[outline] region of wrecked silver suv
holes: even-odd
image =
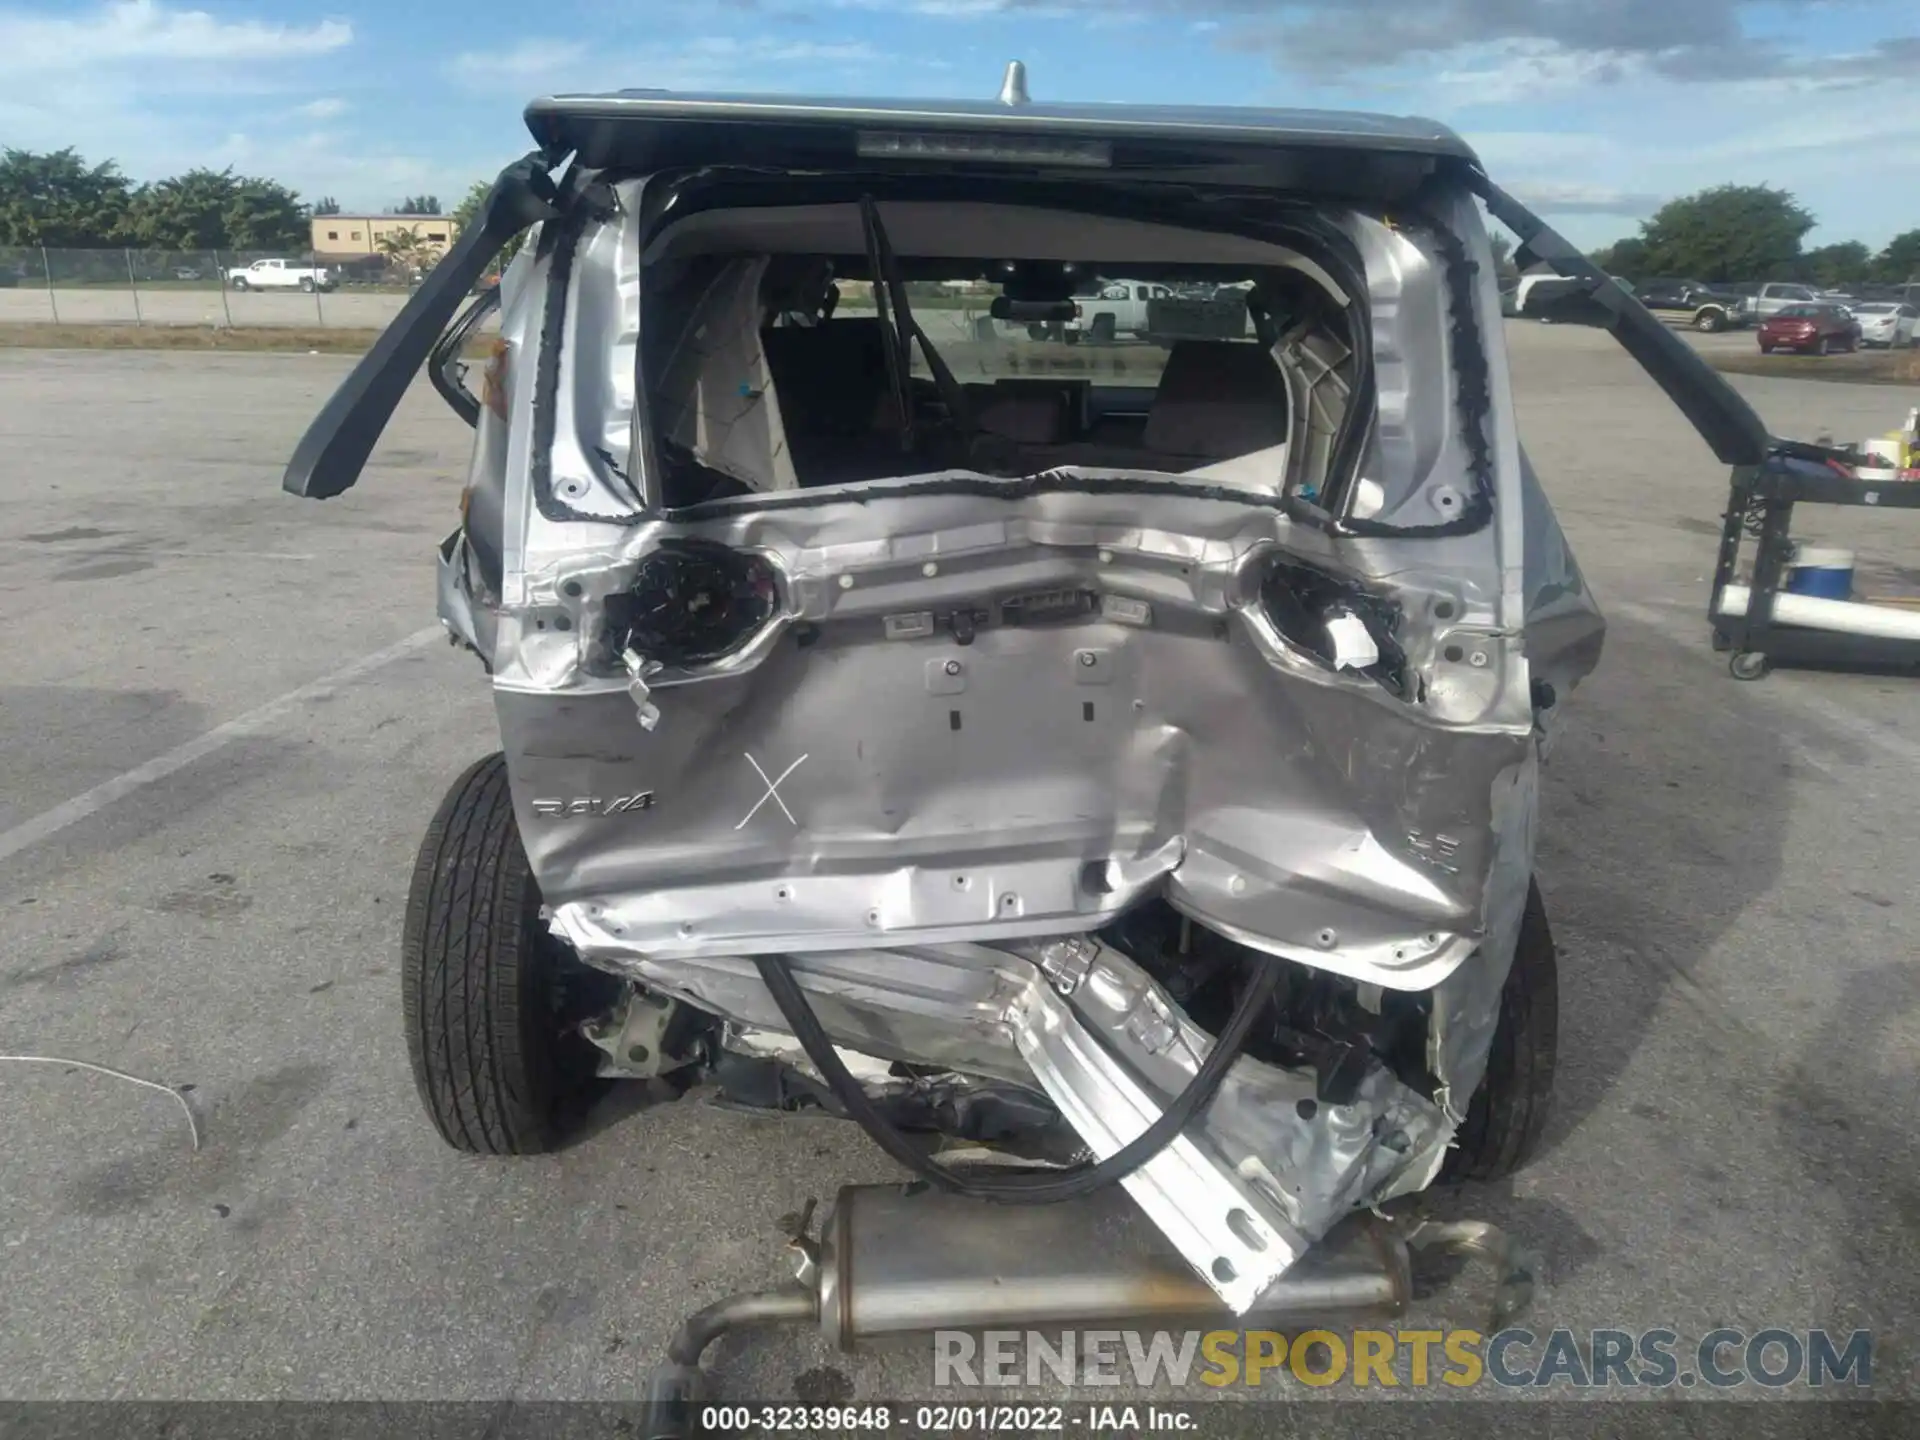
[[[1759,422],[1673,335],[1485,177],[1468,146],[1438,124],[1360,115],[1028,104],[1016,83],[1000,103],[811,102],[635,92],[538,100],[526,113],[539,150],[504,172],[477,219],[316,421],[289,469],[288,489],[321,498],[348,487],[420,366],[478,434],[459,527],[440,549],[440,615],[490,674],[504,746],[455,781],[420,851],[404,933],[406,1033],[423,1101],[450,1144],[493,1154],[545,1150],[607,1077],[661,1077],[770,1112],[815,1107],[856,1120],[924,1186],[843,1196],[826,1237],[795,1237],[802,1284],[710,1314],[675,1347],[683,1371],[725,1323],[816,1315],[842,1341],[893,1324],[976,1324],[985,1313],[1028,1321],[1144,1302],[1148,1292],[1020,1203],[1077,1200],[1117,1180],[1178,1257],[1160,1292],[1242,1313],[1287,1303],[1292,1277],[1315,1273],[1317,1302],[1387,1295],[1377,1264],[1345,1291],[1308,1254],[1347,1217],[1435,1182],[1509,1173],[1539,1139],[1554,1069],[1555,952],[1532,873],[1540,757],[1562,703],[1598,658],[1604,626],[1518,442],[1484,206],[1562,273],[1731,464],[1758,459]],[[1063,338],[1091,294],[1137,284],[1145,340]],[[992,1285],[962,1231],[994,1199]],[[533,227],[496,290],[468,297],[503,245]],[[921,1267],[886,1295],[888,1266]]]

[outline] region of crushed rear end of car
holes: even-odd
[[[1431,1184],[1470,1119],[1525,935],[1550,948],[1532,879],[1540,765],[1567,696],[1598,660],[1604,624],[1518,441],[1483,202],[1565,275],[1727,459],[1759,444],[1750,412],[1639,304],[1489,182],[1459,138],[1426,122],[1295,113],[786,101],[632,93],[536,101],[527,119],[543,151],[504,175],[474,233],[538,228],[497,289],[439,334],[492,255],[464,238],[302,446],[288,488],[322,496],[351,484],[400,370],[441,340],[436,382],[478,431],[461,524],[440,550],[440,613],[491,675],[517,827],[549,927],[575,958],[630,985],[588,1028],[612,1075],[700,1067],[739,1098],[761,1084],[856,1117],[911,1170],[977,1194],[899,1146],[909,1133],[982,1144],[1116,1178],[1221,1307],[1248,1314],[1346,1217]],[[1052,344],[1091,276],[1167,286],[1166,344]],[[500,319],[476,388],[452,380],[451,358],[495,303]]]

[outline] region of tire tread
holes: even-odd
[[[413,872],[403,934],[402,977],[403,1013],[416,1088],[437,1130],[456,1149],[483,1154],[527,1154],[552,1149],[558,1139],[554,1117],[557,1084],[553,1041],[542,1031],[544,991],[536,942],[537,895],[515,824],[504,757],[495,754],[475,763],[450,787],[423,840]]]

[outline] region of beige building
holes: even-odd
[[[319,257],[346,258],[385,254],[380,242],[383,238],[402,231],[409,231],[418,236],[424,250],[436,258],[448,248],[458,233],[458,225],[451,217],[442,215],[340,215],[315,216],[311,221],[311,249]]]

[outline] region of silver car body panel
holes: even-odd
[[[553,491],[576,511],[624,519],[619,527],[543,517],[523,482],[507,503],[504,570],[490,660],[526,846],[550,905],[648,955],[700,956],[1016,938],[1089,929],[1156,889],[1193,917],[1255,947],[1389,988],[1430,989],[1477,949],[1501,917],[1486,910],[1503,809],[1530,810],[1536,747],[1535,677],[1575,681],[1596,653],[1600,623],[1550,511],[1526,479],[1508,405],[1486,411],[1495,491],[1492,523],[1468,534],[1343,537],[1296,523],[1278,509],[1202,496],[1068,490],[1007,499],[913,492],[927,478],[808,491],[809,505],[683,517],[638,516],[626,456],[638,307],[637,241],[618,220],[589,228],[575,262],[551,464]],[[1450,333],[1438,268],[1404,234],[1354,222],[1370,268],[1381,413],[1365,468],[1384,494],[1377,521],[1434,525],[1469,495],[1459,412],[1446,386],[1394,380],[1449,365]],[[785,609],[751,647],[697,673],[651,672],[644,682],[659,725],[640,729],[628,675],[595,655],[607,597],[629,584],[640,556],[680,538],[712,541],[768,558],[785,581]],[[1283,638],[1253,599],[1261,563],[1278,554],[1342,575],[1401,606],[1408,663],[1425,677],[1425,701],[1407,704],[1363,674],[1329,670]],[[1154,623],[982,632],[967,646],[941,636],[886,641],[884,624],[977,595],[1071,587],[1147,606]],[[1506,389],[1491,272],[1474,290],[1493,394]],[[533,334],[546,298],[534,265],[505,304],[504,333]],[[522,419],[494,446],[482,421],[481,456],[522,477],[533,426]],[[512,371],[514,416],[531,411],[532,366]],[[604,801],[650,793],[647,808],[605,814]],[[1450,221],[1485,244],[1465,198]],[[1090,865],[1118,883],[1090,892]]]
[[[786,1028],[749,957],[784,954],[835,1043],[865,1054],[1039,1086],[1100,1155],[1119,1148],[1177,1094],[1211,1043],[1136,965],[1105,947],[1067,995],[1040,961],[1048,937],[1082,937],[1151,896],[1244,945],[1372,987],[1431,993],[1429,1100],[1374,1063],[1353,1105],[1306,1107],[1315,1079],[1242,1056],[1204,1120],[1127,1183],[1137,1199],[1237,1311],[1345,1213],[1429,1184],[1482,1073],[1531,878],[1539,762],[1561,699],[1596,662],[1604,625],[1518,445],[1488,236],[1466,189],[1431,191],[1416,222],[1329,208],[1365,265],[1377,407],[1352,493],[1366,526],[1306,522],[1278,498],[1129,471],[1082,468],[1061,485],[939,473],[792,493],[772,464],[765,493],[676,513],[652,509],[648,450],[635,447],[644,181],[622,181],[605,215],[584,222],[557,288],[553,248],[529,245],[502,283],[500,404],[481,413],[470,503],[499,508],[497,579],[457,535],[442,554],[440,613],[489,666],[521,834],[556,929],[589,962],[757,1030]],[[775,618],[742,650],[691,670],[606,653],[607,607],[659,547],[693,540],[760,557],[781,580]],[[1308,567],[1394,609],[1415,699],[1308,653],[1259,603],[1261,577],[1275,560]],[[1071,627],[982,629],[965,643],[915,619],[990,595],[1063,589],[1098,593],[1098,612]],[[544,498],[532,483],[540,408],[551,418]],[[1467,404],[1458,377],[1463,357],[1484,376],[1487,404]],[[543,393],[540,337],[565,335]],[[697,436],[725,415],[705,380]],[[1447,269],[1477,262],[1462,301]]]

